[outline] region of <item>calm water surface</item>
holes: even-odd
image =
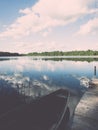
[[[88,60],[64,59],[58,58],[60,59],[49,58],[51,59],[43,58],[23,57],[1,57],[0,60],[0,107],[3,106],[0,112],[4,111],[4,108],[9,109],[10,109],[11,106],[15,106],[22,103],[25,98],[25,101],[28,97],[32,97],[34,98],[45,95],[48,93],[60,88],[65,88],[79,95],[81,95],[86,91],[88,87],[88,83],[95,75],[97,79],[98,75],[97,70],[96,71],[96,75],[94,73],[94,66],[98,67],[98,61],[96,60]]]

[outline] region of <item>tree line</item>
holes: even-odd
[[[5,52],[0,52],[0,56],[20,56],[20,54],[19,53],[15,53]]]
[[[13,53],[7,52],[0,52],[0,56],[98,56],[98,51],[91,50],[83,51],[79,51],[75,50],[77,51],[69,51],[65,52],[61,51],[57,51],[45,52],[34,52],[26,54]]]
[[[45,52],[34,52],[26,54],[28,56],[97,56],[98,55],[98,51],[88,50],[86,51],[69,51],[67,52],[59,51]]]

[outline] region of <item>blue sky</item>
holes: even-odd
[[[98,8],[97,6],[98,0],[60,0],[62,1],[56,0],[23,0],[19,1],[15,0],[4,0],[0,1],[0,51],[18,52],[21,53],[33,52],[38,51],[36,52],[49,51],[54,51],[58,50],[62,51],[79,50],[87,50],[89,49],[98,50],[98,18]]]
[[[27,7],[30,7],[38,1],[36,0],[19,0],[21,1],[13,0],[0,0],[0,11],[1,9],[0,14],[0,23],[3,24],[8,24],[12,22],[19,16],[19,12],[17,12],[21,9],[23,9]]]

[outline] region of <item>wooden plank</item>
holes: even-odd
[[[72,130],[98,130],[98,87],[94,87],[96,88],[88,89],[88,90],[83,96],[75,111],[75,114],[72,127]]]

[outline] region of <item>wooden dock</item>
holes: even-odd
[[[98,86],[93,87],[95,88],[88,88],[88,89],[83,96],[78,105],[75,111],[75,114],[72,127],[72,130],[98,130]]]

